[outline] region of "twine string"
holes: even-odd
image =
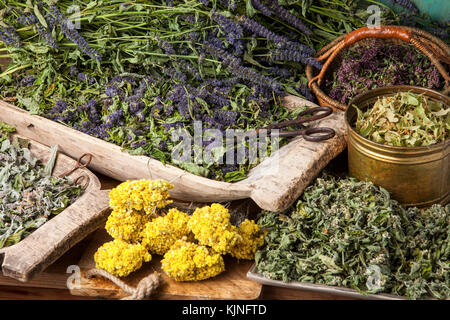
[[[117,277],[103,270],[94,268],[89,270],[85,273],[85,277],[90,278],[97,276],[100,276],[109,280],[118,286],[124,291],[130,295],[120,300],[142,300],[149,297],[157,290],[161,283],[160,274],[156,272],[140,280],[140,281],[136,287],[132,287]]]

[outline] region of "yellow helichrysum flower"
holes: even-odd
[[[141,233],[146,223],[151,220],[150,216],[146,215],[145,213],[133,210],[128,211],[124,210],[114,209],[110,215],[107,220],[105,228],[108,233],[115,239],[127,241],[133,243],[139,242],[141,239]]]
[[[241,223],[238,232],[239,237],[235,245],[229,252],[233,257],[240,259],[246,259],[250,260],[254,259],[256,251],[263,245],[264,241],[264,236],[259,227],[253,220],[246,220]]]
[[[132,272],[141,268],[144,261],[147,262],[153,259],[146,249],[140,244],[130,244],[121,240],[113,240],[102,245],[93,256],[96,263],[96,268],[105,270],[111,274],[121,277],[124,277],[128,275]]]
[[[127,181],[122,183],[118,186],[110,191],[109,195],[110,199],[109,204],[112,209],[129,211],[133,210],[138,211],[143,211],[149,215],[153,215],[156,213],[156,209],[163,208],[168,204],[173,203],[169,200],[170,195],[168,191],[173,188],[173,185],[164,180],[136,180],[132,181]]]
[[[213,250],[213,249],[183,240],[178,240],[166,253],[163,260],[161,262],[162,268],[169,276],[177,281],[198,281],[207,279],[216,276],[225,270],[225,267],[223,259],[221,255]]]
[[[142,244],[152,253],[163,255],[166,253],[175,242],[185,236],[192,238],[192,235],[188,227],[189,215],[172,207],[166,215],[154,219],[146,224],[142,232]]]
[[[219,253],[224,254],[228,252],[235,244],[237,240],[237,228],[230,223],[230,214],[226,208],[219,204],[215,203],[210,206],[206,206],[195,210],[190,219],[188,225],[193,234],[200,244],[209,246]]]

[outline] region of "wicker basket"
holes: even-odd
[[[345,111],[347,106],[333,99],[326,94],[321,87],[323,80],[331,75],[339,62],[345,49],[358,42],[363,42],[373,38],[377,38],[394,43],[406,42],[411,44],[428,57],[437,68],[445,81],[445,88],[443,93],[447,95],[450,91],[450,79],[448,69],[443,64],[450,65],[450,49],[443,41],[428,33],[418,29],[400,26],[382,26],[377,28],[372,28],[366,27],[355,30],[345,35],[340,36],[319,51],[316,56],[316,59],[324,63],[322,70],[320,72],[311,65],[307,65],[306,69],[306,73],[308,81],[308,86],[316,96],[321,106],[328,106],[332,108],[336,111]]]

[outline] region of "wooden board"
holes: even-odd
[[[334,128],[337,135],[332,139],[319,143],[309,142],[300,137],[294,139],[261,163],[250,172],[247,179],[236,183],[219,182],[195,175],[170,165],[165,165],[154,159],[144,156],[134,156],[122,151],[120,147],[80,132],[66,126],[29,113],[6,102],[0,100],[0,120],[16,127],[19,134],[33,139],[48,146],[58,144],[62,152],[76,159],[84,153],[90,153],[95,157],[91,163],[90,168],[105,175],[121,181],[148,178],[153,179],[158,178],[170,181],[176,187],[171,191],[172,197],[182,200],[201,202],[215,202],[251,198],[263,209],[274,211],[280,211],[286,209],[291,204],[330,161],[346,148],[346,131],[343,113],[337,113],[319,121],[315,122],[314,126],[322,126]],[[293,96],[289,96],[284,99],[285,106],[290,109],[306,105],[316,106],[309,101]]]
[[[70,206],[47,222],[18,243],[14,245],[0,249],[0,263],[4,275],[22,281],[28,281],[56,260],[72,247],[103,224],[108,213],[108,192],[100,189],[100,183],[97,177],[87,169],[78,169],[69,176],[75,179],[84,174],[88,177],[88,183],[82,195]],[[76,161],[62,154],[58,154],[53,173],[54,177],[62,174],[75,167]],[[50,148],[30,140],[30,152],[46,164],[51,154]]]
[[[150,297],[153,299],[234,299],[241,300],[256,299],[261,295],[262,284],[249,280],[246,275],[253,262],[243,260],[239,261],[230,257],[225,257],[225,263],[226,271],[216,277],[206,280],[194,282],[177,282],[168,277],[160,268],[160,263],[161,257],[154,255],[152,261],[144,264],[142,268],[123,279],[127,284],[135,287],[140,280],[145,277],[156,271],[162,273],[162,285],[155,296]],[[103,228],[95,233],[91,242],[85,252],[78,265],[82,269],[80,287],[75,287],[70,290],[73,295],[94,297],[111,298],[118,299],[129,295],[110,281],[100,277],[87,279],[84,275],[86,271],[95,267],[95,262],[93,256],[99,246],[112,239]]]

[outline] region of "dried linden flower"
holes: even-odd
[[[237,227],[230,223],[230,215],[228,209],[219,204],[215,203],[210,206],[206,206],[195,210],[190,219],[188,225],[195,237],[201,245],[206,245],[212,247],[217,253],[225,254],[230,251],[235,244],[238,238]]]
[[[133,243],[139,242],[141,239],[141,233],[146,223],[152,219],[149,216],[142,212],[137,211],[133,210],[128,211],[116,209],[115,208],[110,215],[107,220],[105,228],[108,233],[115,239],[127,241]]]
[[[148,249],[152,253],[163,255],[167,252],[174,243],[185,236],[194,239],[188,227],[189,215],[175,208],[171,208],[167,214],[167,215],[156,218],[146,224],[142,232],[142,245]]]
[[[109,204],[112,209],[129,211],[133,210],[138,211],[143,211],[149,215],[154,215],[157,208],[163,208],[168,204],[172,203],[172,200],[168,200],[170,196],[168,191],[174,187],[168,181],[160,180],[134,180],[132,181],[127,181],[112,189],[109,195],[110,199]]]
[[[198,281],[207,279],[215,276],[223,272],[225,269],[224,261],[221,255],[213,250],[213,249],[183,240],[178,240],[164,256],[164,258],[161,262],[163,270],[172,278],[177,281]]]
[[[128,275],[132,272],[141,268],[144,261],[146,262],[151,261],[152,257],[144,247],[140,244],[131,244],[121,240],[113,240],[102,245],[93,256],[96,263],[96,267],[119,277],[124,277]]]
[[[259,226],[252,220],[247,219],[241,223],[238,232],[239,237],[235,245],[229,252],[232,256],[238,259],[246,259],[250,260],[254,259],[256,251],[264,244],[264,235],[261,231]]]

